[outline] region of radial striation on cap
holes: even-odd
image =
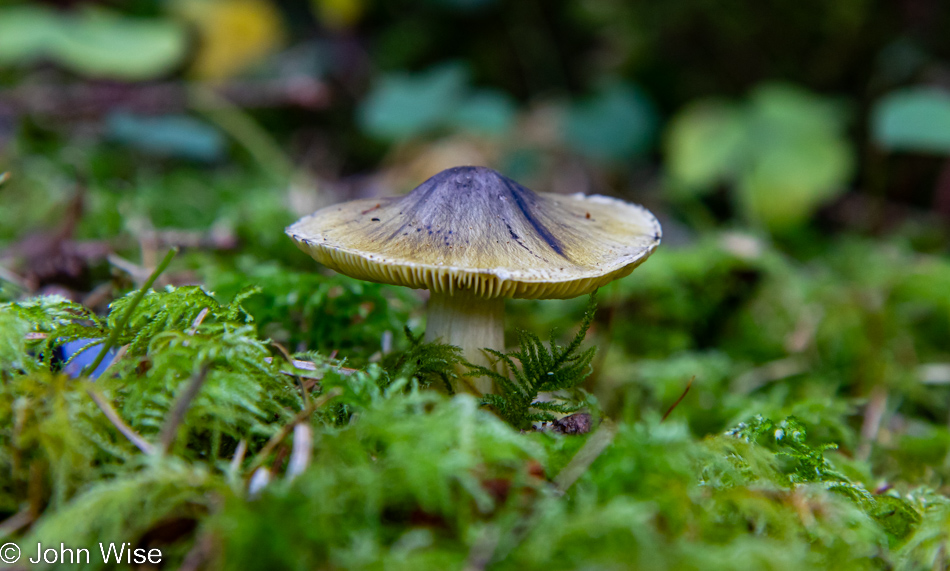
[[[482,297],[569,298],[588,293],[611,281],[627,275],[653,252],[661,240],[661,228],[655,217],[643,207],[600,195],[561,195],[537,193],[486,167],[453,167],[434,176],[403,197],[358,200],[323,208],[286,229],[300,248],[321,263],[341,273],[364,280],[453,293],[464,289]]]

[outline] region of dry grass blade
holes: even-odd
[[[500,533],[496,526],[487,526],[480,536],[477,538],[472,546],[465,564],[464,571],[482,571],[491,563],[500,540]]]
[[[276,433],[272,437],[258,453],[249,467],[248,472],[253,473],[259,468],[273,451],[293,430],[296,424],[305,420],[316,410],[331,400],[342,394],[342,389],[334,388],[313,401],[303,410],[298,413],[291,421],[286,424]]]
[[[261,467],[255,470],[254,471],[248,483],[248,496],[253,499],[257,497],[260,493],[271,481],[271,472],[266,468]]]
[[[141,283],[148,279],[150,274],[147,268],[145,268],[115,254],[109,254],[107,257],[108,262],[113,266],[127,273],[136,283]]]
[[[873,389],[864,413],[864,419],[861,428],[859,445],[855,455],[859,459],[863,461],[867,460],[870,456],[872,451],[873,445],[877,439],[887,408],[888,392],[885,387],[878,385]]]
[[[553,482],[557,490],[562,493],[566,492],[612,442],[617,432],[617,426],[608,419],[603,421],[600,428],[589,437],[587,441],[566,466],[558,473]]]
[[[292,480],[298,475],[304,472],[309,465],[311,460],[313,439],[313,432],[311,428],[308,424],[298,423],[294,429],[294,435],[292,449],[285,476],[288,481]]]
[[[85,368],[84,371],[96,371],[108,352],[115,344],[125,328],[134,310],[144,297],[160,274],[162,274],[179,250],[172,248],[166,255],[162,261],[151,274],[148,279],[138,291],[135,297],[126,310],[115,327],[111,331],[109,336],[101,348],[97,357],[92,364]]]
[[[281,369],[281,373],[290,376],[298,376],[318,380],[322,379],[323,375],[322,366],[313,362],[295,359],[291,359],[289,363],[292,369],[291,371]],[[329,368],[344,375],[350,375],[354,373],[359,369],[339,366],[329,366]],[[264,362],[273,363],[273,357],[266,357]],[[331,360],[335,355],[331,354]]]
[[[210,312],[210,308],[204,307],[199,313],[194,320],[188,332],[188,335],[194,336],[198,329],[205,319]]]
[[[116,428],[122,434],[126,437],[129,441],[143,452],[150,454],[154,453],[155,449],[153,445],[147,441],[124,422],[108,401],[98,390],[92,383],[87,383],[87,393],[107,418]]]
[[[611,420],[607,419],[601,423],[599,430],[590,435],[585,443],[566,466],[560,471],[553,481],[555,492],[560,495],[564,494],[608,447],[616,435],[618,428]],[[541,520],[542,512],[535,507],[532,512],[523,522],[508,533],[508,537],[502,538],[504,545],[500,549],[496,544],[490,563],[504,561],[508,555],[520,545]],[[470,569],[484,568],[476,565],[472,566],[472,557],[470,553]]]
[[[33,511],[29,506],[21,510],[0,523],[0,539],[7,537],[15,533],[21,529],[31,524],[35,519]]]
[[[229,471],[231,475],[237,474],[241,464],[243,462],[247,449],[247,442],[243,438],[238,444],[229,466]]]
[[[214,537],[210,534],[206,533],[199,537],[192,548],[185,557],[177,571],[199,571],[206,568],[214,553],[215,549]]]
[[[199,392],[207,377],[210,367],[205,364],[190,380],[176,401],[164,424],[160,433],[160,442],[158,452],[163,455],[168,452],[176,437],[179,426],[183,420],[191,403]]]
[[[28,284],[27,284],[26,280],[18,275],[2,266],[0,266],[0,280],[6,281],[21,289],[27,289]]]

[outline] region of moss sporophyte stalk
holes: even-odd
[[[364,280],[430,290],[426,341],[460,346],[464,360],[482,368],[499,372],[488,354],[503,352],[504,298],[567,299],[595,291],[598,287],[629,274],[651,255],[661,240],[661,229],[655,217],[643,207],[600,195],[560,195],[536,193],[489,168],[465,166],[444,170],[401,197],[359,200],[326,207],[298,221],[285,230],[301,249],[321,263],[341,273]],[[497,393],[496,378],[456,375],[451,389],[481,396]]]

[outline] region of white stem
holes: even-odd
[[[504,351],[504,297],[485,299],[463,292],[456,291],[452,294],[432,292],[428,304],[428,320],[425,338],[426,343],[436,341],[461,347],[465,360],[475,364],[490,367],[491,363],[482,350],[488,348]],[[453,388],[457,392],[469,392],[479,396],[493,392],[493,381],[484,377],[461,377]]]

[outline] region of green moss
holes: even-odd
[[[253,569],[371,568],[446,569],[476,563],[492,569],[584,568],[733,569],[737,564],[772,569],[922,569],[940,562],[947,548],[947,402],[941,386],[916,383],[918,364],[947,362],[950,352],[934,316],[946,314],[946,300],[923,285],[878,271],[870,282],[841,260],[847,253],[872,265],[878,245],[832,245],[826,257],[801,264],[768,251],[756,262],[757,283],[739,297],[706,297],[688,302],[719,307],[654,320],[701,282],[702,269],[726,263],[701,243],[642,284],[604,294],[596,317],[590,304],[575,335],[543,345],[535,335],[521,333],[519,350],[500,355],[514,374],[503,392],[484,403],[431,390],[456,374],[459,351],[412,335],[382,356],[383,336],[405,326],[418,304],[411,294],[246,259],[217,268],[215,294],[194,285],[148,292],[134,308],[131,295],[118,298],[104,317],[59,297],[43,297],[0,305],[0,505],[3,516],[33,512],[37,519],[9,536],[22,545],[121,541],[162,548],[169,566],[197,556],[214,568]],[[552,411],[537,403],[537,392],[557,390],[565,397],[591,372],[607,417],[592,434],[572,436],[521,430]],[[125,353],[95,384],[62,375],[52,350],[67,339],[104,339],[128,310],[131,318],[117,340]],[[645,330],[717,331],[717,346],[637,359]],[[128,428],[156,449],[177,404],[198,376],[204,381],[177,424],[167,454],[145,453],[122,434],[88,395],[94,387]],[[944,266],[889,248],[882,255],[912,276],[931,276],[939,286]],[[871,443],[861,433],[873,386],[885,387],[884,419]],[[309,349],[294,356],[313,364],[296,370],[271,338]],[[552,318],[516,312],[516,326],[529,331]],[[655,304],[636,321],[616,317],[642,304]],[[660,420],[694,376],[691,388],[664,422]],[[577,393],[582,402],[599,416],[594,399]],[[606,360],[593,359],[597,345],[607,350]],[[579,308],[566,303],[561,321]],[[832,317],[812,323],[809,312]]]

